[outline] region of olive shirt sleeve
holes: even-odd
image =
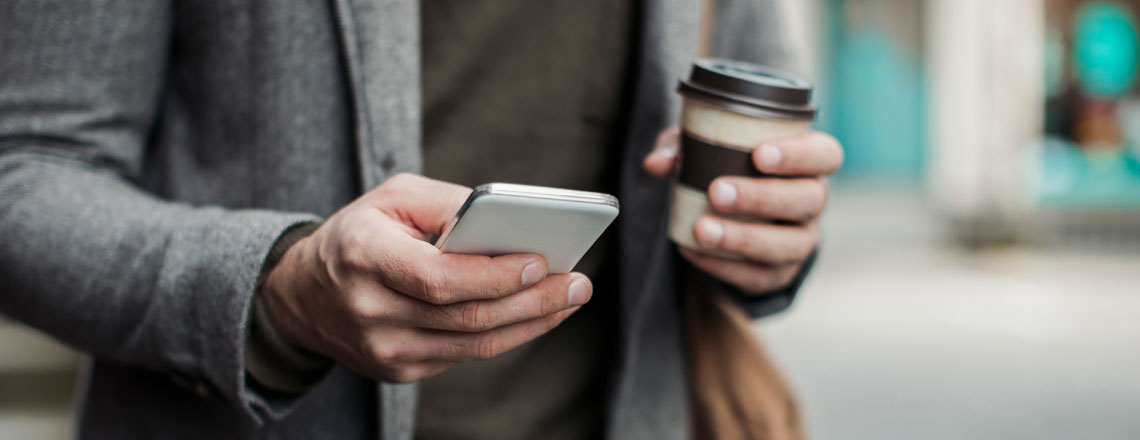
[[[247,379],[253,387],[261,387],[275,394],[295,395],[303,393],[321,381],[331,369],[333,362],[329,359],[291,344],[279,333],[266,310],[259,293],[255,293],[255,297],[252,304],[246,336],[245,353]],[[320,224],[314,222],[297,225],[284,232],[274,244],[267,256],[260,275],[258,286],[259,291],[267,276],[276,266],[289,248],[316,230]]]

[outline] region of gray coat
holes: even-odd
[[[282,231],[299,222],[320,219],[395,173],[421,169],[418,7],[417,0],[222,0],[177,2],[170,0],[3,0],[0,13],[0,310],[94,356],[79,427],[83,438],[410,438],[414,426],[415,385],[379,385],[341,369],[301,398],[274,395],[246,382],[243,364],[244,336],[253,287],[267,252]],[[688,432],[688,412],[682,356],[681,329],[672,279],[674,252],[664,237],[667,185],[648,177],[638,165],[661,129],[675,122],[679,103],[672,88],[697,52],[700,4],[690,0],[645,0],[640,10],[634,111],[628,131],[621,182],[621,362],[615,369],[608,431],[614,438],[683,438]],[[772,4],[757,0],[719,0],[713,54],[780,64]]]

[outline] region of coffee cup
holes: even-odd
[[[769,141],[801,135],[808,131],[818,109],[812,99],[812,86],[810,82],[786,72],[750,63],[721,59],[698,59],[693,63],[689,78],[679,81],[678,90],[683,99],[680,146],[681,152],[680,170],[673,191],[673,202],[669,226],[669,238],[680,246],[717,256],[732,258],[730,254],[719,250],[701,248],[693,233],[694,223],[704,215],[714,213],[707,196],[709,185],[719,176],[738,176],[761,177],[766,175],[757,170],[751,158],[753,150]],[[738,216],[727,216],[738,220],[755,221],[759,219]]]

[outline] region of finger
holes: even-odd
[[[512,294],[537,283],[547,276],[547,262],[540,254],[511,254],[495,257],[450,253],[445,253],[425,242],[404,237],[398,238],[394,237],[377,251],[382,255],[376,260],[378,266],[375,272],[383,284],[408,296],[437,305],[466,301],[498,298]]]
[[[794,179],[774,178],[721,177],[715,180],[710,186],[708,191],[711,204],[717,211],[734,214],[743,214],[767,219],[797,222],[807,222],[819,216],[825,206],[827,197],[827,187],[822,178],[798,178]]]
[[[417,300],[402,301],[395,304],[393,312],[403,324],[432,329],[465,332],[481,332],[538,318],[585,304],[593,294],[590,280],[581,274],[560,274],[551,276],[534,286],[517,293],[502,298],[490,300],[469,301],[442,306],[436,306]]]
[[[542,317],[483,332],[475,333],[437,331],[425,331],[418,345],[435,356],[439,360],[455,361],[472,360],[484,360],[497,356],[534,339],[556,327],[581,307],[577,307]]]
[[[760,146],[753,151],[753,163],[759,171],[770,174],[786,176],[824,176],[832,174],[840,168],[844,158],[844,154],[840,144],[834,137],[823,133],[812,132],[804,136],[774,141]]]
[[[411,383],[438,375],[455,365],[455,362],[432,361],[428,362],[417,362],[409,364],[398,364],[394,366],[389,366],[384,368],[375,375],[374,379],[390,383]]]
[[[750,294],[759,295],[776,291],[784,288],[791,284],[799,270],[800,265],[768,266],[745,261],[734,261],[702,254],[686,248],[679,248],[681,255],[692,264],[711,275]]]
[[[444,227],[458,212],[472,191],[470,188],[412,174],[403,173],[392,177],[377,189],[369,193],[368,198],[377,207],[393,217],[409,223],[415,228],[428,234],[439,234]]]
[[[659,178],[666,178],[672,175],[676,169],[680,146],[680,127],[672,127],[660,133],[656,141],[654,149],[643,161],[643,166],[648,173],[653,176]]]
[[[740,255],[746,259],[765,264],[774,265],[794,264],[806,260],[814,249],[818,240],[818,228],[815,222],[802,225],[784,225],[756,222],[742,222],[711,216],[702,216],[694,226],[694,234],[699,244],[704,248],[717,249]]]

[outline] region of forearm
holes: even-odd
[[[0,235],[6,243],[0,250],[0,285],[6,286],[0,304],[4,313],[44,331],[88,353],[103,358],[173,372],[207,382],[230,400],[242,404],[244,331],[256,280],[270,245],[291,224],[315,219],[307,215],[257,211],[241,211],[197,207],[164,201],[142,191],[110,171],[88,163],[33,148],[0,152]]]

